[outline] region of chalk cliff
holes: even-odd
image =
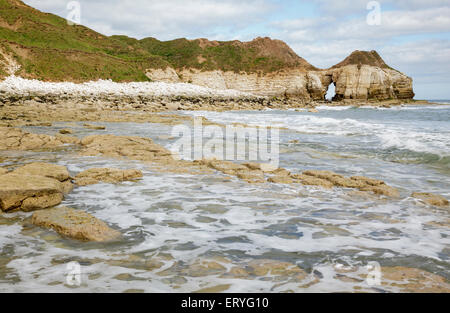
[[[337,101],[346,99],[367,100],[413,99],[414,95],[411,78],[400,72],[389,67],[381,58],[376,51],[355,51],[342,62],[328,69],[321,70],[316,68],[310,69],[301,68],[283,69],[275,72],[263,73],[259,72],[251,73],[219,70],[207,71],[196,69],[180,69],[176,70],[170,67],[164,69],[149,69],[146,74],[151,80],[167,82],[185,82],[216,89],[233,89],[271,97],[279,97],[300,98],[306,100],[323,100],[331,83],[336,85],[336,95],[333,100]]]

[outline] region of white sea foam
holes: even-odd
[[[260,114],[236,112],[208,112],[196,111],[188,113],[197,116],[201,115],[213,121],[230,124],[238,121],[250,125],[267,127],[272,126],[285,128],[305,134],[320,134],[336,136],[358,136],[373,137],[377,139],[380,148],[385,149],[391,148],[406,149],[421,153],[430,153],[442,156],[442,157],[450,155],[450,129],[444,129],[437,131],[429,128],[419,128],[413,124],[402,124],[402,125],[387,123],[381,120],[372,121],[370,120],[358,120],[351,118],[336,118],[320,116],[319,113],[315,115],[306,114],[302,114],[298,112],[286,113],[272,113]]]

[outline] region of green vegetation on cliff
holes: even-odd
[[[306,69],[314,69],[311,65],[297,55],[283,42],[261,37],[251,42],[243,43],[238,41],[228,42],[210,42],[205,39],[195,40],[180,39],[164,42],[151,38],[138,40],[124,36],[115,36],[107,37],[81,25],[69,26],[66,20],[53,14],[43,13],[17,0],[0,0],[0,77],[7,75],[5,55],[15,60],[22,67],[16,74],[25,77],[53,81],[67,80],[76,82],[99,79],[111,79],[115,81],[145,81],[149,79],[145,76],[146,70],[152,68],[164,68],[171,66],[178,69],[185,68],[195,68],[201,70],[223,70],[253,72],[272,72],[287,68],[298,67]]]

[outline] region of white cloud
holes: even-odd
[[[266,0],[181,0],[159,1],[153,0],[149,1],[143,0],[110,0],[88,1],[81,1],[81,20],[83,24],[107,35],[122,34],[140,38],[152,36],[162,39],[172,39],[178,37],[196,37],[209,36],[220,31],[238,30],[244,28],[253,23],[262,20],[263,16],[269,12],[272,7]],[[70,1],[58,0],[24,0],[27,4],[45,11],[52,12],[64,17],[68,14],[66,4]]]

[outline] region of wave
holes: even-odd
[[[420,153],[428,153],[444,157],[450,156],[450,132],[443,130],[429,129],[436,126],[407,124],[395,124],[383,122],[382,118],[372,121],[363,121],[350,118],[343,118],[341,119],[316,115],[312,115],[302,114],[298,112],[266,112],[263,114],[259,114],[252,112],[210,112],[196,111],[189,114],[197,115],[201,115],[213,121],[228,124],[238,122],[254,126],[268,127],[268,126],[284,128],[308,135],[325,135],[341,137],[366,137],[365,139],[361,138],[361,145],[374,142],[378,142],[378,148],[386,150],[394,148],[402,150],[408,150]]]

